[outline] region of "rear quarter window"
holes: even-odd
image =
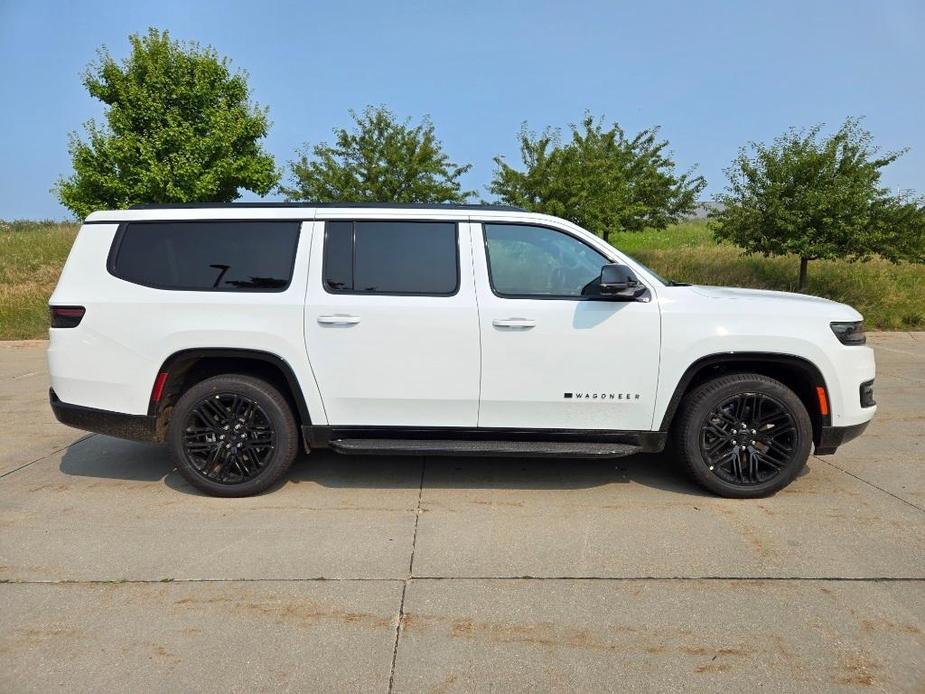
[[[129,282],[160,289],[206,291],[283,292],[291,282],[300,225],[299,221],[185,221],[181,222],[132,222],[123,225],[117,233],[109,259],[109,270],[113,275]]]

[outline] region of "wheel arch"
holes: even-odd
[[[805,358],[787,354],[758,352],[713,353],[700,358],[688,367],[677,384],[664,414],[658,431],[668,432],[685,395],[701,384],[720,376],[738,373],[758,373],[780,381],[794,392],[804,404],[812,422],[814,443],[818,446],[823,427],[831,426],[831,410],[822,413],[817,388],[822,387],[828,404],[829,391],[823,375],[817,366]]]
[[[158,379],[165,379],[159,390],[157,381],[153,387],[147,415],[156,417],[156,429],[161,438],[165,434],[171,411],[178,397],[188,388],[209,377],[227,373],[247,374],[264,379],[279,388],[289,403],[300,427],[310,427],[311,419],[303,391],[293,369],[286,360],[274,353],[258,350],[235,348],[193,348],[178,351],[166,358],[158,371]]]

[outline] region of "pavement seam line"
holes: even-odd
[[[415,510],[415,520],[413,532],[411,554],[409,562],[408,577],[409,579],[413,577],[413,566],[416,547],[416,541],[421,510],[426,461],[426,456],[422,458],[421,473],[419,485],[419,493]]]
[[[390,665],[387,692],[391,694],[394,686],[394,679],[398,648],[404,614],[404,605],[408,584],[410,579],[405,579],[402,584],[402,590],[393,646],[393,651]]]
[[[118,585],[177,584],[220,583],[319,583],[356,582],[405,583],[408,579],[401,578],[379,577],[310,577],[296,578],[171,578],[149,579],[17,579],[0,579],[0,584],[45,585]]]
[[[922,512],[925,512],[925,508],[924,508],[901,497],[847,470],[817,456],[812,456],[816,459],[860,481],[865,484],[886,494]]]
[[[590,576],[526,576],[460,576],[452,577],[430,576],[415,576],[414,581],[464,581],[468,580],[483,581],[589,581],[612,582],[641,582],[650,581],[673,582],[698,582],[702,581],[753,582],[757,581],[782,582],[925,582],[925,576],[898,577],[884,576],[849,577],[825,576],[729,576],[715,575],[693,576],[636,576],[614,577]]]
[[[397,622],[388,682],[388,694],[392,693],[394,685],[394,679],[397,655],[405,615],[404,610],[405,599],[408,586],[413,578],[413,567],[416,545],[416,541],[421,509],[426,462],[427,459],[425,455],[422,459],[419,493],[415,510],[415,519],[412,538],[412,545],[407,576],[403,583]]]
[[[80,438],[39,458],[31,461],[0,475],[0,479],[4,478],[28,467],[36,463],[46,459],[69,448],[96,436],[97,434],[91,433]]]
[[[307,578],[197,578],[175,579],[0,579],[0,585],[124,585],[224,583],[287,583],[362,582],[403,583],[403,596],[400,604],[399,617],[403,619],[404,589],[413,581],[530,581],[534,582],[555,581],[643,582],[648,581],[671,582],[707,582],[711,581],[748,582],[764,581],[771,582],[885,582],[903,582],[912,583],[925,582],[925,576],[859,576],[855,577],[829,576],[730,576],[714,575],[692,576],[626,576],[622,577],[590,576],[523,576],[416,576],[412,578],[343,577],[327,578],[323,577]]]

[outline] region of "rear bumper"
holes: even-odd
[[[80,406],[62,402],[51,388],[49,394],[50,405],[58,421],[66,425],[83,430],[136,441],[153,442],[159,441],[156,425],[156,417],[145,415],[133,415]]]
[[[823,426],[820,435],[820,440],[814,451],[814,455],[827,455],[835,453],[838,447],[845,443],[854,439],[861,435],[869,425],[870,420],[858,424],[840,427],[832,426]]]

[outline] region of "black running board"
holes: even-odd
[[[561,458],[618,458],[642,452],[641,446],[620,443],[602,442],[564,442],[477,440],[458,440],[344,438],[331,440],[328,445],[338,453],[353,455],[419,455],[444,456],[538,457]]]

